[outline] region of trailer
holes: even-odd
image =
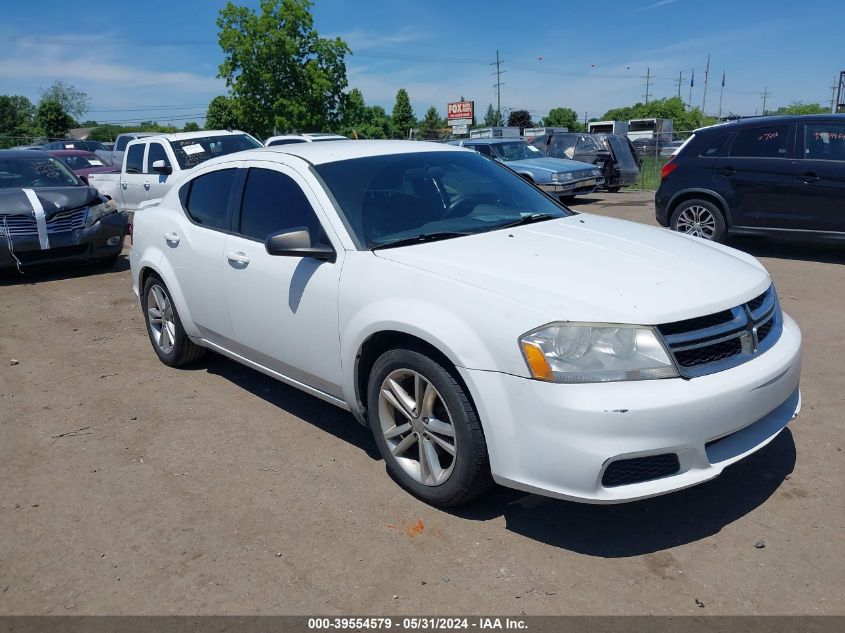
[[[520,137],[520,127],[489,127],[474,130],[470,130],[470,138],[509,138],[513,137],[518,138]]]
[[[669,142],[673,140],[673,122],[671,119],[655,118],[645,118],[643,119],[633,119],[628,121],[628,130],[627,135],[629,139],[633,141],[637,139],[654,139],[660,142]]]
[[[594,121],[588,123],[588,133],[600,133],[622,135],[627,135],[629,130],[629,126],[628,122],[622,121],[611,120],[609,121]]]

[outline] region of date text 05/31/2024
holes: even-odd
[[[364,630],[373,629],[406,631],[415,630],[468,630],[472,629],[483,630],[520,630],[528,628],[525,621],[518,618],[480,617],[476,618],[420,617],[406,617],[399,619],[395,619],[384,617],[339,617],[335,618],[308,618],[308,630]]]

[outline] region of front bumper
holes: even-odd
[[[592,193],[598,188],[604,186],[604,177],[585,179],[560,183],[553,183],[537,184],[538,187],[547,193],[557,196],[571,196]]]
[[[674,379],[596,384],[553,384],[496,372],[462,369],[461,374],[473,395],[485,430],[493,477],[499,484],[548,496],[591,503],[616,503],[649,497],[692,486],[720,475],[724,468],[768,444],[800,410],[801,333],[794,321],[785,314],[783,332],[777,344],[755,359],[732,369],[692,379]],[[679,464],[676,474],[625,485],[606,486],[601,483],[606,469],[614,461],[675,453]]]
[[[10,250],[7,236],[0,234],[0,268],[17,268],[16,257],[24,267],[53,263],[87,262],[112,256],[121,252],[128,225],[126,214],[121,211],[104,217],[89,227],[65,232],[49,233],[49,249],[41,250],[38,235],[11,236],[11,244],[14,256]]]

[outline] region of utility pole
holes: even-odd
[[[646,106],[649,102],[650,86],[653,76],[650,73],[650,68],[647,68],[647,75],[642,79],[645,79],[645,93],[644,97]]]
[[[702,114],[705,114],[706,101],[708,82],[710,62],[710,53],[708,53],[704,76],[703,98],[702,101]]]
[[[689,97],[688,101],[687,106],[690,110],[692,107],[692,95],[694,84],[694,67],[691,71],[691,75],[689,93]]]
[[[681,100],[681,89],[683,81],[683,71],[679,71],[679,79],[674,82],[677,83],[677,98]]]
[[[497,49],[496,54],[496,61],[489,65],[496,65],[496,71],[492,74],[496,76],[496,82],[494,85],[497,95],[497,118],[500,125],[502,121],[500,90],[503,83],[501,80],[501,74],[505,72],[501,70],[501,65],[504,60],[501,60]]]
[[[588,112],[585,111],[584,116],[584,131],[588,131]]]
[[[722,108],[722,102],[723,94],[725,83],[725,70],[723,73],[720,90],[719,100],[718,119],[721,120]]]
[[[836,114],[836,96],[838,84],[838,80],[835,76],[834,84],[831,87],[832,91],[831,104],[831,113]]]
[[[762,108],[762,115],[765,116],[766,114],[766,105],[768,97],[773,93],[768,92],[767,87],[764,87],[764,90],[762,94],[762,99],[763,103]]]

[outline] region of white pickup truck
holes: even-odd
[[[89,185],[96,188],[100,194],[108,196],[113,199],[121,211],[133,212],[138,210],[143,202],[163,197],[169,190],[187,171],[211,158],[240,151],[262,147],[261,143],[248,134],[240,131],[217,130],[186,133],[166,134],[141,138],[128,143],[120,171],[90,174]]]

